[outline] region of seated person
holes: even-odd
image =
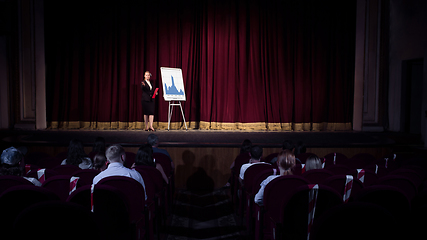
[[[317,156],[313,154],[308,157],[305,164],[305,171],[308,171],[314,169],[322,169],[322,163],[321,159]]]
[[[277,177],[282,176],[289,175],[293,175],[292,169],[295,165],[295,156],[293,152],[289,150],[284,150],[278,155],[277,160],[277,164],[279,168],[280,172],[280,175],[272,175],[268,177],[262,182],[260,186],[261,186],[258,192],[255,196],[254,200],[259,206],[263,205],[263,197],[265,186],[271,181]]]
[[[159,142],[158,136],[155,134],[150,134],[147,138],[147,142],[152,148],[153,153],[161,153],[169,157],[169,158],[171,162],[171,167],[174,168],[175,168],[173,161],[171,158],[171,157],[167,150],[158,148]]]
[[[136,170],[127,168],[123,165],[126,159],[125,151],[121,145],[116,144],[107,148],[106,153],[106,157],[109,164],[107,168],[94,177],[93,182],[94,185],[98,183],[101,179],[112,176],[124,176],[132,178],[139,182],[143,186],[145,192],[145,185],[142,176]],[[147,199],[147,195],[145,193],[145,199]]]
[[[73,165],[77,166],[82,169],[92,169],[93,167],[91,159],[87,156],[84,150],[82,141],[81,141],[77,139],[73,139],[72,141],[71,139],[68,149],[68,153],[67,158],[62,161],[61,165]]]
[[[13,176],[18,176],[22,177],[23,175],[23,169],[19,166],[21,166],[21,162],[23,162],[23,154],[17,149],[13,147],[11,147],[4,150],[1,155],[1,163],[0,176],[12,175]],[[32,183],[36,186],[40,186],[42,185],[37,179],[33,178],[23,177]]]
[[[107,160],[104,154],[99,153],[95,155],[93,159],[93,169],[101,171],[103,171],[107,168],[108,164]]]
[[[240,169],[239,180],[241,184],[243,180],[245,172],[248,168],[254,164],[267,164],[269,163],[261,162],[261,158],[263,153],[263,149],[259,146],[257,145],[253,145],[250,151],[250,155],[251,159],[250,158],[249,163],[243,164]]]
[[[165,173],[164,172],[163,168],[160,163],[156,163],[152,156],[153,152],[153,149],[150,144],[146,144],[142,146],[141,146],[138,151],[136,157],[134,165],[131,167],[133,168],[136,166],[140,165],[154,167],[158,170],[160,171],[165,182],[168,183],[168,179]]]

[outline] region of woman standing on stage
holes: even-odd
[[[144,81],[141,82],[142,96],[142,97],[141,101],[144,114],[145,127],[145,131],[156,131],[153,127],[154,115],[155,102],[153,96],[155,89],[153,85],[150,81],[150,79],[152,75],[149,71],[146,71],[144,75]],[[156,95],[158,94],[157,92]]]

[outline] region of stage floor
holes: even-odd
[[[244,139],[250,139],[254,144],[258,144],[266,148],[279,148],[284,140],[291,140],[295,142],[302,141],[310,148],[327,148],[336,147],[340,148],[355,147],[389,147],[395,144],[413,144],[417,145],[422,144],[419,140],[419,136],[410,135],[401,133],[376,133],[345,131],[346,132],[290,132],[268,131],[238,131],[216,130],[161,130],[154,132],[148,132],[140,130],[33,130],[1,130],[0,137],[3,145],[33,145],[67,146],[70,140],[76,138],[82,140],[86,146],[91,146],[97,136],[104,137],[108,144],[118,143],[128,147],[137,147],[146,142],[147,136],[152,133],[158,135],[161,143],[160,147],[239,147]]]

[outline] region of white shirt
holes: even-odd
[[[152,86],[150,82],[151,81],[145,80],[146,84],[147,83],[150,88],[151,91],[152,87]]]
[[[254,164],[268,164],[270,163],[262,162],[257,162],[253,163],[247,163],[242,165],[240,171],[240,176],[239,174],[240,179],[242,179],[243,181],[244,177],[244,174],[247,169]]]
[[[94,177],[93,182],[94,185],[98,183],[101,179],[112,176],[124,176],[132,178],[136,180],[140,183],[141,183],[144,188],[144,193],[145,191],[145,185],[142,177],[139,172],[133,169],[131,169],[124,167],[122,163],[117,162],[113,162],[108,165],[107,169],[101,172],[97,175]],[[145,200],[147,200],[147,196],[145,192]]]

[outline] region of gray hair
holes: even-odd
[[[158,136],[154,134],[150,134],[147,138],[147,143],[151,145],[152,146],[157,146],[159,142],[158,137]]]
[[[321,169],[322,167],[322,163],[321,159],[317,156],[313,154],[308,157],[305,163],[306,165],[306,171],[308,171],[314,169]]]
[[[23,155],[19,150],[14,147],[10,147],[4,150],[3,151],[1,155],[1,163],[4,164],[10,165],[12,166],[17,164],[22,160],[23,156]]]
[[[108,161],[111,162],[119,162],[122,154],[123,156],[125,153],[125,151],[122,146],[118,144],[114,144],[107,148],[105,155]]]

